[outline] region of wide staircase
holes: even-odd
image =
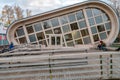
[[[41,48],[40,46],[32,45],[28,47],[29,46],[20,46],[11,51],[4,53],[0,54],[0,80],[95,80],[114,79],[112,78],[120,80],[120,52],[114,52],[106,51],[106,52],[94,50],[90,49],[90,50],[83,49],[71,47],[67,48],[59,48],[55,49],[51,48]]]

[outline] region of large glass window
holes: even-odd
[[[58,18],[55,18],[51,20],[52,25],[53,27],[58,26],[59,26],[59,23]]]
[[[28,33],[29,34],[34,32],[33,27],[31,26],[27,27],[26,28],[26,29]]]
[[[73,39],[71,34],[66,34],[65,36],[65,40],[68,41],[69,41]]]
[[[76,21],[75,14],[69,14],[68,17],[69,21],[72,22]]]
[[[29,39],[31,43],[32,42],[36,41],[36,39],[35,34],[31,34],[33,35],[29,35]]]
[[[86,24],[86,22],[85,21],[82,21],[78,22],[80,29],[83,28],[87,27]]]
[[[78,28],[78,27],[77,23],[72,23],[71,25],[70,23],[71,29],[72,30],[77,30]]]
[[[92,10],[90,9],[86,9],[87,17],[90,18],[88,17],[93,17]]]
[[[49,20],[45,21],[43,23],[44,30],[45,29],[51,28],[51,25]]]
[[[88,29],[85,29],[81,30],[81,33],[83,37],[86,36],[90,35],[89,34]]]
[[[39,31],[43,30],[42,29],[41,23],[36,23],[35,25],[34,23],[34,28],[36,32]]]
[[[97,28],[99,32],[105,31],[105,29],[104,25],[98,25]]]
[[[96,24],[102,23],[103,22],[102,17],[103,16],[97,16],[96,18],[95,16]]]
[[[23,36],[24,35],[24,31],[23,28],[18,28],[17,31],[17,35],[19,36]]]
[[[66,16],[61,16],[60,19],[61,24],[65,24],[69,22],[68,21]]]
[[[77,20],[83,19],[84,17],[82,10],[80,12],[79,10],[76,14]]]
[[[66,26],[62,26],[63,32],[65,33],[70,31],[70,29],[69,25],[64,25]]]
[[[43,32],[38,33],[36,35],[38,40],[41,40],[45,38],[45,37]]]
[[[90,8],[86,8],[86,10],[85,8],[87,17],[89,24],[89,26],[93,35],[94,36],[90,36],[92,39],[93,37],[94,42],[101,40],[102,40],[106,39],[109,34],[111,30],[111,24],[109,16],[102,10],[98,8],[94,8],[92,7]],[[89,34],[89,31],[84,29],[82,29],[81,31],[80,29],[82,37],[86,36],[86,38]],[[86,28],[88,27],[83,27],[79,26],[81,30],[81,28]],[[81,24],[79,23],[78,23],[79,25]],[[84,42],[84,39],[83,40]]]

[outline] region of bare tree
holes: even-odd
[[[20,6],[16,5],[14,7],[14,13],[16,17],[16,19],[20,19],[23,18],[23,10]]]
[[[31,16],[31,11],[32,10],[26,9],[26,17]]]
[[[2,10],[2,17],[1,15],[0,20],[6,25],[12,24],[11,23],[15,20],[17,20],[25,17],[24,13],[25,15],[26,13],[26,17],[31,16],[31,10],[27,9],[26,10],[25,14],[24,11],[20,6],[16,5],[13,6],[5,5]]]
[[[117,10],[120,16],[120,0],[108,0],[112,2],[112,4]]]
[[[112,6],[114,6],[117,10],[119,14],[120,17],[120,0],[108,0],[112,2]],[[115,41],[115,43],[120,43],[120,32],[119,32],[118,36]]]
[[[14,11],[12,7],[7,5],[6,4],[3,8],[2,13],[2,17],[1,17],[3,22],[7,24],[9,24],[15,19],[14,16]]]

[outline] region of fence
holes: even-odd
[[[108,52],[110,51],[104,52],[82,52],[76,49],[70,49],[66,50],[56,50],[38,51],[34,51],[28,52],[28,51],[12,53],[1,54],[0,57],[0,80],[98,80],[105,79],[120,78],[120,53],[118,52]]]

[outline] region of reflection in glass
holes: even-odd
[[[80,32],[78,31],[73,31],[72,34],[74,38],[75,39],[80,38]]]
[[[96,18],[95,16],[96,24],[98,24],[103,22],[103,21],[101,16],[97,16]]]
[[[68,41],[69,41],[73,39],[71,34],[66,34],[65,36],[65,40]]]
[[[90,37],[85,37],[87,38],[83,38],[84,44],[88,44],[92,42],[91,41]]]
[[[53,27],[58,26],[59,26],[59,23],[58,18],[55,18],[51,20],[51,23]]]
[[[82,10],[80,12],[79,10],[76,14],[77,20],[83,19],[84,17]]]
[[[28,33],[29,34],[34,32],[33,27],[31,26],[27,27],[26,28],[26,29]]]
[[[36,39],[35,34],[31,34],[33,35],[29,35],[29,39],[31,43],[32,42],[36,41]]]
[[[46,40],[41,40],[43,41],[39,41],[39,44],[46,45],[47,46]]]
[[[23,36],[24,35],[24,31],[23,28],[18,28],[17,31],[17,35],[19,36]],[[16,37],[16,34],[15,35]]]
[[[110,23],[105,23],[106,29],[109,30],[111,29],[111,23],[109,22]]]
[[[60,38],[61,37],[56,37],[57,45],[60,45],[61,42],[59,41],[61,41]]]
[[[47,29],[51,27],[49,19],[48,21],[44,21],[43,24],[44,29]]]
[[[73,40],[72,42],[67,42],[67,46],[74,46]]]
[[[81,33],[83,37],[89,35],[88,29],[85,29],[81,30]]]
[[[98,25],[97,28],[99,32],[105,31],[104,25]]]
[[[55,45],[55,37],[51,37],[51,45]]]
[[[93,9],[93,13],[95,16],[101,14],[103,12],[101,10],[97,9]]]
[[[96,27],[91,27],[91,31],[93,35],[94,34],[98,32],[97,31]]]
[[[66,16],[62,16],[61,18],[60,16],[60,20],[61,24],[65,24],[69,22],[68,21]]]
[[[108,16],[106,15],[108,14],[103,14],[103,20],[105,21],[109,21],[110,20]]]
[[[72,23],[71,25],[70,23],[71,29],[72,30],[77,30],[78,28],[78,27],[77,23]]]
[[[54,31],[55,34],[61,34],[61,28],[59,27],[60,28],[55,28]]]
[[[19,40],[20,44],[25,43],[27,43],[26,38],[27,37],[21,37],[23,38],[19,38]]]
[[[106,32],[102,33],[100,33],[100,36],[101,40],[108,38],[107,37]]]
[[[94,42],[99,41],[99,39],[98,34],[94,35],[93,36]]]
[[[47,34],[53,34],[52,30],[48,30],[44,32]]]
[[[69,22],[71,22],[76,21],[75,14],[69,14],[68,16]]]
[[[75,40],[75,44],[83,44],[82,40],[80,38],[79,40]]]
[[[63,32],[65,33],[70,31],[70,29],[69,25],[64,25],[66,26],[62,26]]]
[[[42,32],[36,34],[38,40],[41,40],[45,38],[44,35],[44,33]]]
[[[92,10],[90,9],[86,9],[87,17],[90,18],[88,17],[93,17]]]
[[[94,19],[95,18],[91,18],[88,20],[90,25],[91,26],[95,24]]]
[[[86,22],[85,21],[82,21],[78,22],[80,29],[83,28],[87,27],[86,24]]]
[[[43,30],[42,29],[42,27],[40,23],[36,23],[38,24],[34,24],[34,28],[36,32],[39,31]]]

